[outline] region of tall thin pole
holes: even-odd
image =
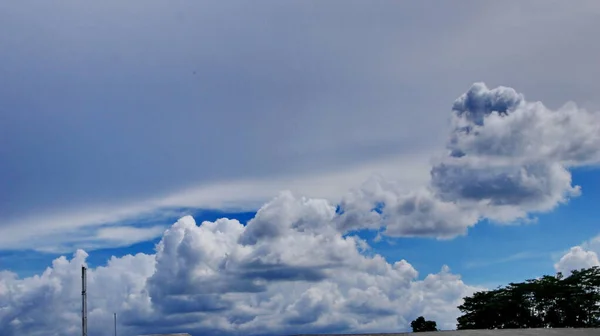
[[[82,266],[82,336],[87,336],[87,311],[86,286],[86,267]]]
[[[114,313],[114,335],[117,336],[117,315],[118,314]]]

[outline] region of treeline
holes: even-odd
[[[457,320],[457,329],[492,329],[515,328],[575,328],[600,327],[600,266],[579,270],[566,277],[559,273],[555,276],[545,276],[539,279],[534,279],[519,283],[511,283],[507,286],[493,290],[478,292],[472,296],[464,298],[464,304],[458,307],[463,314]]]

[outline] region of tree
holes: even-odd
[[[422,315],[411,322],[411,325],[413,332],[437,331],[437,325],[435,321],[432,321],[426,320]]]
[[[533,279],[520,283],[512,283],[504,287],[500,287],[494,290],[478,292],[469,297],[464,298],[464,303],[457,308],[464,314],[457,319],[457,329],[492,329],[515,328],[544,328],[571,327],[575,328],[596,327],[600,326],[600,267],[594,267],[573,272],[566,278],[560,272],[555,276],[544,276],[538,279]]]

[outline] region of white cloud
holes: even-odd
[[[600,266],[600,261],[599,257],[600,251],[600,235],[594,238],[589,240],[578,246],[571,247],[570,250],[563,255],[554,266],[557,272],[563,272],[563,274],[569,274],[571,271],[594,266]]]
[[[361,226],[364,221],[371,228],[385,227],[385,234],[396,236],[428,236],[447,238],[466,233],[467,229],[483,218],[502,223],[533,220],[528,214],[548,211],[580,194],[580,186],[573,186],[569,167],[595,164],[600,163],[600,114],[578,108],[574,103],[569,103],[556,110],[550,110],[539,102],[527,102],[523,96],[511,88],[501,87],[489,89],[482,83],[475,83],[468,91],[457,99],[453,106],[450,137],[447,145],[448,155],[439,157],[431,169],[431,180],[428,186],[417,191],[411,191],[381,179],[371,181],[342,201],[343,214],[339,224],[342,229],[353,229]],[[380,209],[369,213],[372,208]]]
[[[192,217],[183,217],[165,232],[155,255],[136,254],[111,259],[106,267],[90,268],[88,275],[89,315],[89,332],[98,335],[110,335],[112,312],[118,313],[122,334],[190,331],[199,334],[289,334],[302,332],[349,331],[394,331],[407,329],[411,320],[420,315],[436,320],[442,328],[453,328],[461,299],[478,289],[465,284],[445,266],[436,274],[430,274],[420,281],[416,270],[405,260],[389,263],[378,255],[367,257],[360,252],[369,246],[357,237],[344,237],[337,230],[334,222],[335,208],[325,200],[298,198],[289,193],[284,193],[263,207],[246,227],[233,219],[222,219],[197,225]],[[0,272],[0,327],[4,335],[75,335],[79,333],[80,269],[88,254],[79,250],[70,261],[61,256],[42,275],[21,279],[9,272]]]
[[[81,267],[85,262],[88,253],[78,250],[71,260],[61,257],[53,261],[52,266],[46,269],[41,275],[20,279],[10,272],[0,273],[0,327],[3,335],[17,335],[21,329],[28,335],[80,335],[80,323]],[[154,256],[139,254],[134,256],[130,255],[119,258],[111,258],[106,267],[100,267],[90,270],[88,278],[90,308],[89,313],[89,325],[91,330],[105,330],[112,318],[113,311],[132,311],[138,314],[147,313],[146,309],[150,309],[148,296],[144,294],[145,278],[151,275],[154,269]]]

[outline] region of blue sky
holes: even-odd
[[[0,2],[0,271],[0,335],[79,335],[79,273],[81,265],[89,266],[90,334],[103,336],[116,311],[123,333],[189,332],[206,335],[276,335],[309,332],[368,332],[408,330],[411,320],[422,314],[444,329],[453,329],[462,298],[476,291],[547,274],[600,264],[600,230],[597,224],[600,168],[600,44],[596,43],[600,10],[597,0],[579,1],[577,7],[562,1],[371,1],[367,7],[363,1],[112,1],[94,2]]]

